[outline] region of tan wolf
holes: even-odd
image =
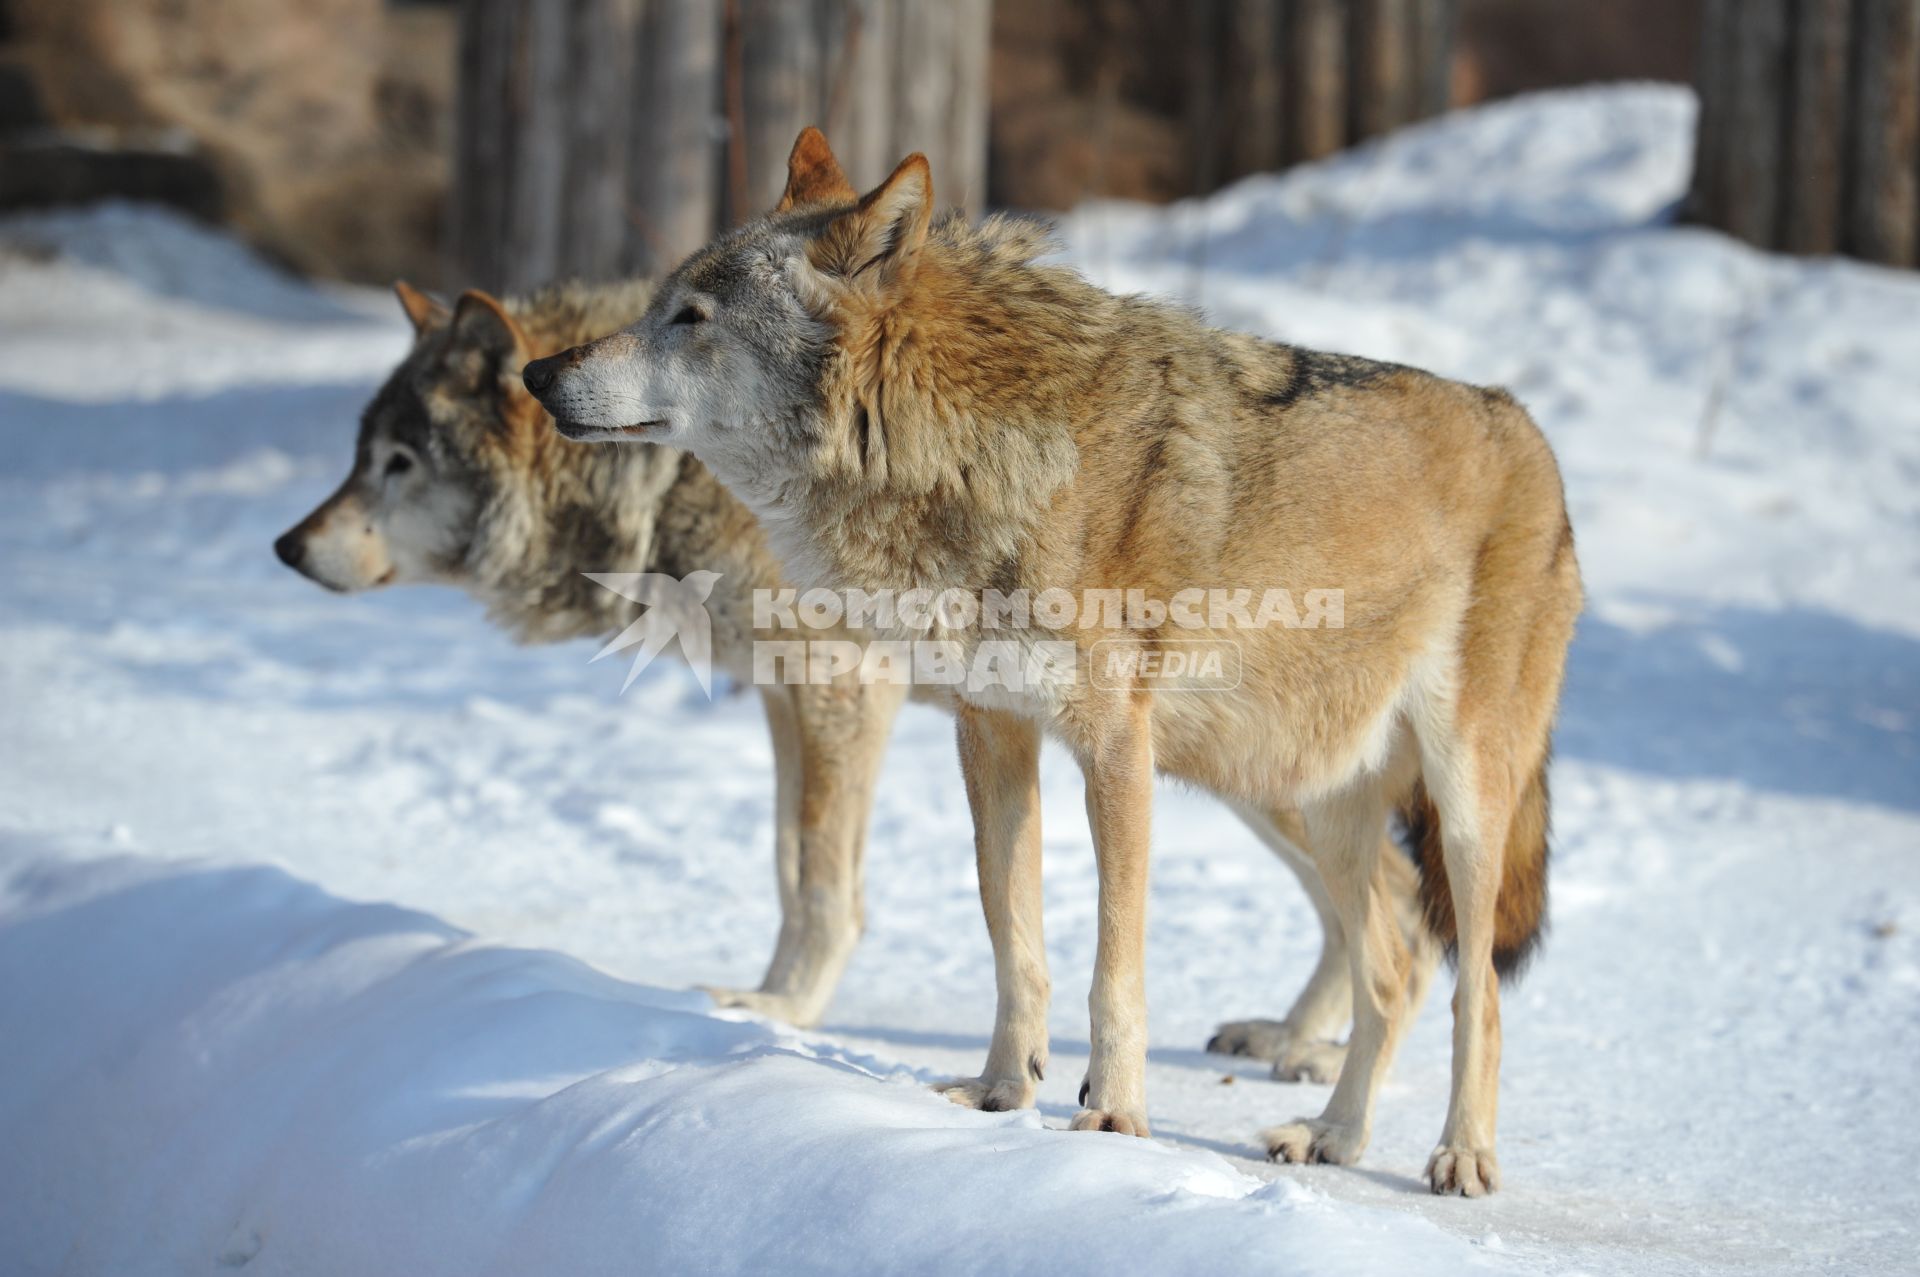
[[[350,474],[338,490],[275,544],[283,561],[332,590],[351,591],[395,583],[441,582],[463,589],[484,603],[492,620],[521,641],[542,642],[615,635],[634,619],[640,605],[590,581],[584,571],[718,572],[707,606],[715,665],[744,684],[752,680],[753,593],[782,583],[776,561],[753,517],[695,459],[670,447],[584,448],[566,442],[520,382],[526,361],[626,325],[643,315],[652,290],[643,283],[614,286],[564,285],[505,301],[470,292],[451,310],[402,283],[396,291],[416,330],[412,348],[365,410]],[[770,965],[757,991],[712,989],[718,1001],[807,1026],[820,1020],[861,932],[864,840],[882,753],[902,698],[902,689],[840,677],[827,684],[759,685],[775,756],[775,856],[782,922]],[[1323,921],[1323,950],[1312,977],[1286,1018],[1222,1025],[1216,1047],[1273,1059],[1277,1077],[1332,1081],[1345,1048],[1336,1042],[1349,1017],[1348,964],[1340,924],[1306,855],[1298,813],[1245,813],[1253,830],[1297,872]],[[1393,851],[1382,873],[1406,929],[1416,931],[1412,862]]]
[[[1143,957],[1152,778],[1156,768],[1256,811],[1302,807],[1309,844],[1349,941],[1354,1027],[1346,1062],[1324,1113],[1262,1132],[1271,1157],[1350,1164],[1368,1143],[1375,1092],[1407,1020],[1408,951],[1376,884],[1389,808],[1403,805],[1417,836],[1427,922],[1457,953],[1451,1101],[1427,1174],[1433,1191],[1477,1195],[1497,1188],[1498,972],[1517,968],[1545,922],[1548,744],[1581,593],[1560,475],[1544,436],[1510,396],[1399,366],[1308,351],[1210,328],[1183,308],[1105,293],[1065,266],[1040,263],[1046,236],[1017,220],[932,219],[932,177],[918,154],[857,200],[817,130],[796,143],[781,208],[715,240],[662,282],[645,316],[621,332],[528,366],[524,378],[573,439],[666,442],[697,455],[757,514],[796,583],[871,590],[1136,591],[1150,602],[1200,587],[1256,593],[1318,586],[1344,591],[1344,625],[1313,628],[1202,614],[1199,631],[1119,626],[1082,608],[1064,631],[1011,622],[1014,643],[1072,642],[1069,676],[962,690],[957,725],[1001,1004],[983,1076],[952,1089],[961,1103],[1031,1097],[1030,1062],[1045,1058],[1047,979],[1041,936],[1036,760],[1043,731],[1063,741],[1082,764],[1100,879],[1089,1071],[1074,1127],[1147,1134]],[[1199,636],[1237,653],[1241,677],[1229,691],[1112,674],[1154,669],[1174,640]],[[1008,641],[980,609],[949,612],[944,634],[969,648]]]

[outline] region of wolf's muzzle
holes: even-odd
[[[297,529],[281,535],[274,543],[274,550],[277,557],[288,567],[301,572],[307,547],[305,538],[299,535]]]
[[[552,388],[563,356],[551,356],[529,362],[523,369],[523,382],[529,392],[538,397]]]

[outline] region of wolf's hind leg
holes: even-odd
[[[935,1088],[957,1104],[996,1112],[1029,1107],[1048,1060],[1047,1015],[1051,992],[1043,940],[1039,768],[1040,737],[1037,725],[1024,718],[962,705],[958,713],[957,734],[961,763],[974,823],[980,895],[994,955],[997,993],[996,1018],[985,1068],[979,1077],[942,1083]]]
[[[1386,821],[1378,780],[1364,777],[1342,794],[1310,806],[1305,814],[1309,837],[1331,900],[1348,935],[1355,1022],[1344,1067],[1322,1116],[1264,1130],[1260,1135],[1270,1157],[1278,1161],[1350,1164],[1358,1158],[1369,1140],[1373,1101],[1405,1026],[1410,959],[1391,903],[1379,889],[1378,864]]]
[[[744,1008],[802,1026],[814,1025],[822,1017],[863,929],[860,881],[866,833],[885,744],[904,696],[903,689],[884,684],[802,685],[763,689],[775,757],[776,864],[782,911],[781,931],[766,975],[757,991],[708,989],[720,1006]]]
[[[1338,1077],[1348,1050],[1342,1038],[1351,1016],[1351,973],[1344,928],[1308,849],[1303,819],[1297,809],[1283,808],[1266,813],[1254,808],[1236,807],[1249,826],[1296,875],[1321,921],[1323,947],[1311,976],[1283,1020],[1259,1019],[1222,1023],[1208,1044],[1207,1050],[1271,1060],[1275,1079],[1332,1084]],[[1390,836],[1383,835],[1376,868],[1376,888],[1390,904],[1412,958],[1408,980],[1407,1016],[1415,1016],[1423,1004],[1440,949],[1427,933],[1420,914],[1415,865]]]
[[[1500,1175],[1495,1150],[1501,1034],[1498,978],[1493,962],[1495,914],[1501,885],[1505,834],[1512,819],[1514,796],[1506,791],[1504,762],[1488,750],[1427,749],[1425,779],[1440,816],[1444,867],[1457,927],[1457,959],[1450,1101],[1443,1132],[1425,1170],[1433,1193],[1475,1197],[1498,1190]]]
[[[1305,847],[1306,835],[1299,811],[1289,808],[1270,811],[1236,804],[1235,810],[1269,849],[1294,872],[1321,922],[1322,949],[1314,970],[1283,1020],[1259,1019],[1221,1023],[1207,1045],[1207,1050],[1273,1061],[1273,1075],[1281,1080],[1331,1083],[1337,1075],[1346,1050],[1338,1041],[1351,1015],[1350,969],[1344,931],[1317,869]]]

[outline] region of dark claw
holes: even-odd
[[[1079,1090],[1078,1101],[1080,1107],[1085,1108],[1090,1091],[1090,1079],[1083,1078],[1082,1084]]]

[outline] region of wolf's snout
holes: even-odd
[[[556,378],[560,356],[551,356],[529,362],[523,370],[523,381],[528,391],[537,396],[542,394],[551,388]]]
[[[306,540],[295,530],[281,535],[274,543],[275,555],[288,567],[300,572],[306,553]]]

